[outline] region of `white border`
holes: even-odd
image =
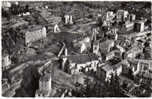
[[[147,2],[151,2],[152,4],[152,0],[0,0],[0,8],[2,5],[2,1],[110,1],[108,2],[113,1],[113,2],[116,1],[121,1],[119,2],[127,1],[131,1],[129,2],[134,1],[141,2],[141,1],[145,2],[143,1]],[[1,91],[2,91],[1,81],[0,79],[0,95],[0,99],[4,99],[8,98],[12,99],[15,97],[2,97],[2,95]],[[1,59],[0,63],[1,63],[0,66],[3,67],[1,65],[2,65],[1,61],[2,63],[2,52],[1,50],[0,52],[0,61]],[[16,97],[19,99],[23,98],[28,99],[34,99],[30,97]],[[48,99],[53,98],[55,97],[43,97],[38,99],[44,99],[42,98]],[[1,26],[1,9],[0,11],[0,28]],[[116,98],[110,97],[106,97],[104,98],[111,99],[109,98],[118,99]],[[2,45],[1,38],[1,34],[0,37],[0,45]],[[0,78],[1,80],[2,79],[2,72],[0,74]],[[149,98],[145,97],[148,99],[150,99],[148,98],[152,99],[152,97],[147,97]],[[66,97],[68,98],[66,99],[70,99],[72,98],[70,97]],[[90,99],[98,99],[94,97],[92,98]],[[2,51],[2,46],[0,46],[0,48]],[[62,99],[59,97],[57,98],[55,99]],[[122,97],[119,99],[123,99],[125,97]],[[130,98],[136,99],[138,98],[136,98],[132,97]],[[83,99],[89,99],[86,97],[84,98]],[[2,70],[2,69],[1,67],[0,70],[1,72]],[[1,27],[0,29],[0,34],[1,32]],[[75,99],[77,98],[73,98],[73,96],[72,99]],[[83,98],[78,98],[81,99]],[[101,98],[103,98],[102,96]],[[141,97],[137,97],[139,98]]]

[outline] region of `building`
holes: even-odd
[[[152,71],[152,61],[150,60],[148,60],[137,59],[133,61],[136,61],[137,64],[132,64],[134,65],[130,64],[133,66],[131,66],[133,71],[133,75],[136,75],[140,73],[145,73],[145,72],[149,73],[147,72]]]
[[[51,75],[50,73],[46,73],[44,76],[40,77],[39,84],[39,88],[36,92],[36,96],[38,97],[49,96],[50,92],[51,94],[52,86],[51,88],[52,84]]]
[[[100,64],[98,67],[97,72],[97,76],[98,78],[106,81],[110,81],[110,80],[113,74],[114,77],[115,75],[119,76],[122,72],[122,62],[117,63],[119,64],[113,65],[112,65],[108,63]]]
[[[101,67],[100,71],[100,75],[101,79],[106,81],[110,81],[111,78],[114,71],[113,71],[112,67],[108,64],[104,65],[106,66]]]
[[[112,21],[112,20],[114,17],[114,13],[111,11],[106,11],[108,12],[104,15],[103,20],[104,22],[104,20],[108,21]]]
[[[114,76],[115,75],[119,76],[122,72],[122,63],[124,62],[120,62],[112,66],[114,72]]]
[[[107,35],[109,39],[116,40],[118,39],[118,33],[117,35],[118,29],[117,28],[113,28],[109,31],[107,31],[106,35]]]
[[[135,46],[134,47],[127,51],[125,57],[131,58],[135,58],[137,55],[138,54],[142,52],[142,49],[138,48],[140,47]]]
[[[64,16],[65,22],[65,24],[73,24],[73,19],[72,15],[66,15]]]
[[[124,25],[125,30],[128,31],[135,29],[134,28],[134,22],[126,21]]]
[[[23,33],[25,45],[27,45],[38,40],[46,38],[46,28],[42,26],[38,25],[39,26],[33,26],[27,27],[29,28],[21,31]]]
[[[106,60],[110,60],[116,57],[121,57],[121,52],[118,50],[114,50],[110,52],[106,55]]]
[[[131,17],[129,18],[131,22],[136,20],[136,16],[137,15],[133,14],[128,15]]]
[[[144,21],[136,21],[134,26],[134,30],[137,32],[143,32],[144,30],[144,26],[145,28],[144,23]]]
[[[6,83],[2,84],[2,94],[3,94],[8,90],[10,89],[10,83],[9,85],[7,81]]]
[[[78,74],[82,72],[82,71],[86,72],[90,70],[96,71],[98,63],[99,63],[98,56],[92,53],[90,54],[83,54],[77,55],[63,56],[62,59],[62,66],[64,71],[69,73],[72,74]]]
[[[99,46],[100,48],[100,52],[106,54],[110,52],[110,50],[114,45],[114,41],[112,40],[107,40],[102,42],[101,42]]]
[[[100,46],[99,48],[99,40],[95,41],[94,40],[92,47],[92,52],[97,55],[101,55],[99,53]]]
[[[7,54],[3,56],[2,59],[2,69],[4,69],[4,70],[10,67],[7,66],[11,65],[11,60],[9,55]]]
[[[20,26],[27,26],[28,24],[28,22],[22,19],[17,19],[16,22],[15,21],[13,25],[11,25],[11,28],[18,28]]]
[[[120,22],[125,21],[128,16],[129,12],[128,14],[128,11],[122,10],[118,10],[116,14],[117,23],[118,22]]]
[[[49,11],[49,9],[45,10],[42,10],[40,14],[41,17],[46,21],[47,21],[47,23],[51,24],[49,25],[54,25],[59,23],[60,21],[61,23],[62,18],[60,17],[54,16],[52,13],[52,11]],[[47,14],[46,15],[46,13],[47,13]]]

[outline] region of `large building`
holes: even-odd
[[[149,73],[147,72],[152,71],[152,61],[151,60],[147,60],[137,59],[132,61],[136,62],[136,65],[132,64],[130,65],[132,65],[133,75],[136,75],[140,73],[146,72]]]
[[[124,25],[125,30],[128,31],[135,29],[134,28],[134,22],[126,21]]]
[[[64,66],[62,66],[64,70],[65,71],[71,74],[78,74],[82,72],[84,69],[84,72],[86,72],[90,70],[96,71],[98,63],[99,63],[98,56],[94,54],[90,53],[92,54],[88,54],[76,55],[64,56],[62,59],[64,63],[61,64]]]
[[[36,92],[36,96],[41,97],[45,96],[49,96],[50,92],[51,94],[52,86],[51,88],[52,84],[51,75],[50,73],[46,73],[44,76],[40,77],[39,84],[39,88]]]
[[[116,14],[117,21],[120,22],[125,21],[128,16],[129,12],[128,14],[128,11],[122,10],[118,10]]]
[[[27,45],[38,40],[43,39],[46,37],[46,28],[42,26],[31,26],[27,29],[22,31],[23,32],[25,41],[24,41],[26,45]]]

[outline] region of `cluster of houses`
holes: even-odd
[[[115,39],[109,39],[102,42],[100,39],[97,39],[98,32],[94,30],[91,39],[87,40],[91,43],[91,49],[92,49],[90,53],[85,53],[81,52],[81,54],[71,55],[67,54],[61,55],[62,63],[62,70],[72,75],[74,74],[85,73],[89,71],[95,72],[98,76],[99,77],[106,81],[110,81],[111,74],[120,76],[124,71],[125,73],[125,68],[124,64],[128,65],[128,59],[134,59],[137,55],[138,54],[142,52],[142,48],[141,48],[138,46],[132,46],[138,42],[133,42],[135,43],[131,44],[132,41],[129,38],[125,40],[126,39],[122,39],[126,41],[122,44],[119,44],[123,42],[118,43],[117,40],[119,40],[118,31],[117,29],[110,29],[111,32],[117,34],[116,36],[115,34]],[[108,22],[113,22],[115,17],[117,23],[122,22],[124,21],[125,23],[126,29],[127,31],[134,30],[137,32],[142,32],[145,30],[144,26],[144,21],[141,20],[139,21],[136,20],[136,15],[134,14],[129,14],[129,12],[124,10],[118,10],[116,14],[115,15],[112,11],[108,11],[104,17],[105,18],[103,24],[105,26],[109,25],[108,24]],[[137,72],[138,75],[139,71],[141,71],[141,66],[139,62],[138,65],[132,66],[130,66],[131,69],[133,73],[134,76]],[[125,49],[128,47],[125,47],[131,45],[129,49]],[[105,59],[104,60],[103,54],[105,55]],[[88,50],[86,46],[86,50]]]
[[[146,20],[142,19],[143,20],[138,20],[136,19],[136,15],[132,13],[127,12],[129,11],[123,10],[119,10],[115,13],[112,11],[108,11],[104,17],[103,18],[103,26],[110,26],[114,23],[117,23],[119,25],[120,23],[120,26],[115,26],[118,27],[120,30],[120,27],[122,31],[123,29],[122,33],[123,32],[134,30],[136,32],[143,32],[145,29],[146,28],[144,23],[145,23]]]
[[[136,20],[136,15],[124,10],[118,10],[117,13],[111,12],[113,11],[108,11],[103,18],[103,22],[102,26],[104,27],[108,27],[108,31],[105,34],[111,37],[103,41],[102,41],[101,37],[99,40],[96,36],[100,34],[99,32],[99,28],[92,29],[92,33],[91,37],[85,38],[81,41],[77,42],[81,45],[80,49],[80,53],[72,54],[71,55],[68,53],[69,49],[67,49],[66,45],[64,45],[60,54],[60,51],[58,56],[61,60],[61,69],[65,72],[71,75],[78,75],[82,73],[86,74],[89,72],[95,73],[95,74],[98,78],[108,82],[111,78],[113,74],[119,76],[124,73],[128,73],[126,69],[131,69],[133,73],[132,75],[134,76],[142,74],[142,76],[145,76],[152,79],[150,73],[151,75],[152,67],[152,61],[150,60],[135,59],[136,55],[143,52],[143,48],[139,47],[140,43],[140,42],[133,40],[135,41],[133,45],[133,47],[131,46],[131,48],[127,50],[127,44],[132,45],[130,40],[126,39],[122,45],[120,44],[121,42],[122,44],[121,39],[119,43],[117,41],[121,38],[122,39],[118,34],[118,30],[123,29],[126,31],[130,31],[133,30],[136,32],[144,32],[145,28],[145,24],[144,24],[146,20]],[[23,40],[26,47],[30,46],[33,42],[44,39],[47,37],[47,29],[45,26],[35,25],[31,25],[26,29],[20,30],[23,35]],[[52,82],[51,73],[45,73],[44,75],[40,77],[39,84],[39,88],[36,92],[36,96],[49,96],[51,92],[52,88]],[[8,69],[11,64],[11,60],[9,55],[3,55],[2,64],[2,69],[4,70]],[[70,15],[65,15],[65,24],[73,24],[72,16]],[[50,17],[46,15],[45,16],[46,12],[44,12],[40,15],[45,18],[44,19],[48,21],[51,20],[51,21],[55,18],[48,18]],[[60,30],[57,24],[55,24],[54,28],[54,32],[56,33],[60,31]],[[14,71],[20,70],[21,67],[22,69],[22,65],[21,65],[17,68],[10,70],[14,73]],[[115,25],[115,28],[110,29],[111,25],[115,23],[119,25],[119,26]],[[55,17],[56,21],[61,21],[60,17],[56,18]],[[16,24],[12,27],[18,27],[18,24]],[[13,78],[14,74],[13,76],[12,74],[10,78]],[[23,24],[26,23],[27,22],[23,22]],[[120,29],[118,28],[122,25]],[[137,44],[137,46],[134,45],[135,44]],[[86,46],[91,45],[88,47]],[[78,44],[73,44],[76,45]]]

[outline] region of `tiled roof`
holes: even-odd
[[[93,54],[89,54],[75,55],[71,55],[66,57],[68,58],[70,62],[75,63],[81,64],[95,60],[99,60],[98,59],[97,55],[96,55],[92,53]]]
[[[37,30],[42,29],[43,26],[39,25],[35,25],[37,26],[33,25],[28,28],[29,31],[33,31]]]

